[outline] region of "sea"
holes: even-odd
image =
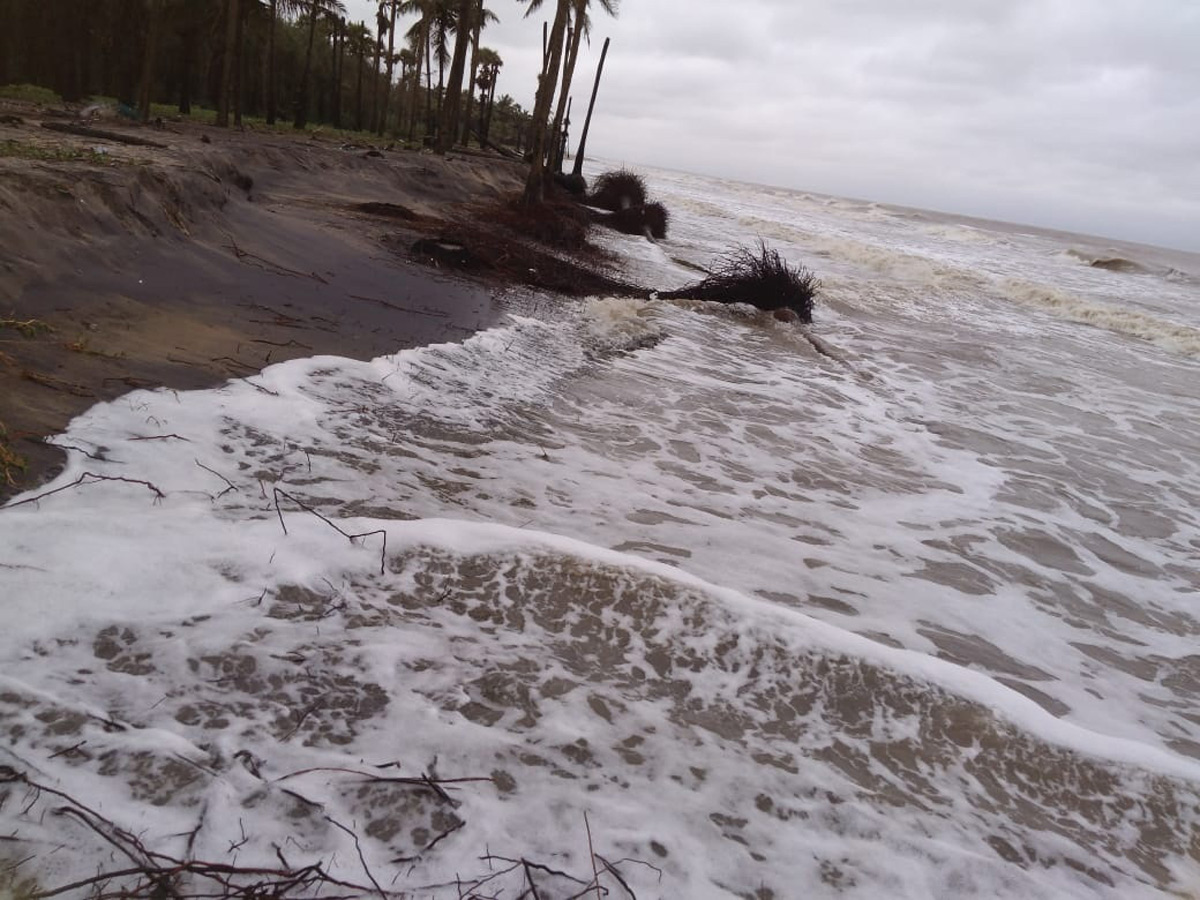
[[[627,279],[664,292],[697,280],[728,252],[764,244],[821,279],[812,325],[783,322],[748,306],[505,292],[499,324],[465,339],[358,361],[327,356],[290,361],[208,391],[141,390],[91,408],[54,440],[69,456],[62,476],[0,509],[0,884],[90,896],[156,888],[213,895],[230,885],[291,885],[288,895],[471,898],[1132,898],[1200,897],[1200,256],[1172,250],[643,167],[650,194],[671,212],[667,241],[604,232],[596,237]]]

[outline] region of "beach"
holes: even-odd
[[[468,279],[409,252],[415,239],[438,236],[450,221],[472,218],[472,209],[520,191],[523,171],[500,156],[420,153],[346,144],[333,136],[238,132],[173,120],[156,129],[104,120],[89,125],[160,145],[153,147],[46,130],[42,124],[80,123],[31,104],[0,100],[0,149],[0,318],[14,324],[0,329],[0,417],[13,450],[29,462],[10,485],[0,484],[0,498],[41,482],[62,467],[63,455],[42,440],[61,431],[75,414],[138,387],[196,388],[250,375],[272,362],[327,353],[365,360],[397,349],[459,339],[497,321],[496,297],[506,279]]]
[[[0,516],[0,579],[9,625],[0,636],[0,887],[151,892],[166,879],[182,897],[259,890],[291,895],[573,898],[603,889],[644,898],[1153,898],[1189,896],[1200,881],[1200,658],[1196,656],[1200,485],[1200,279],[1196,254],[660,169],[643,173],[672,216],[665,241],[596,230],[582,261],[613,263],[587,290],[563,291],[585,277],[567,253],[504,259],[488,218],[446,219],[446,210],[509,189],[490,161],[300,145],[273,137],[224,159],[211,212],[193,198],[184,232],[131,215],[109,233],[55,224],[56,189],[19,194],[62,238],[43,247],[29,234],[6,276],[24,298],[69,282],[76,292],[54,331],[3,347],[98,392],[93,398],[7,374],[80,413],[53,434],[64,468],[51,482],[12,498]],[[812,325],[781,321],[765,310],[627,291],[625,281],[666,293],[760,239],[820,279]],[[480,263],[467,283],[413,257],[416,240],[460,241]],[[116,357],[109,332],[143,355],[145,386],[104,383],[125,362],[62,347],[78,336]],[[421,176],[479,166],[474,187],[436,207]],[[380,222],[361,203],[386,202],[430,218]],[[76,199],[93,195],[54,164],[45,169]],[[203,195],[218,183],[191,165],[183,174]],[[78,259],[63,282],[32,275]],[[148,220],[172,205],[134,206]],[[89,300],[90,271],[108,293]]]

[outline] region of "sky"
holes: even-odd
[[[612,38],[587,153],[635,166],[642,164],[837,195],[1024,223],[1200,251],[1200,0],[719,0],[622,0],[615,20],[594,3],[592,38],[575,76],[575,145],[604,37]],[[501,21],[485,30],[483,41],[504,59],[498,89],[531,110],[541,52],[541,22],[553,16],[554,0],[527,19],[518,0],[487,0]],[[373,22],[375,0],[345,0],[351,16]]]

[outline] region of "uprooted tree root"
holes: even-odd
[[[640,174],[626,169],[603,173],[596,179],[592,192],[587,198],[587,203],[592,206],[615,212],[631,207],[645,205],[647,197],[645,180]]]
[[[659,294],[661,298],[704,300],[726,303],[746,303],[765,310],[791,310],[803,324],[811,324],[814,300],[821,283],[812,272],[802,266],[791,266],[779,253],[760,242],[757,252],[739,248],[717,262],[705,279],[680,289]]]
[[[649,290],[622,282],[604,272],[613,260],[587,240],[592,215],[559,191],[551,188],[544,203],[533,207],[523,206],[517,197],[472,209],[467,217],[446,224],[436,238],[420,238],[408,248],[410,255],[423,262],[509,284],[521,284],[570,296],[600,295],[649,297]]]
[[[649,204],[630,206],[615,212],[599,215],[598,222],[630,235],[647,235],[656,240],[666,239],[670,215],[665,206],[657,201]]]

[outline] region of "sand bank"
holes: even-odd
[[[450,221],[470,221],[473,206],[496,201],[521,188],[522,167],[501,159],[455,153],[446,157],[344,144],[340,138],[221,130],[189,123],[166,123],[162,129],[104,123],[104,129],[154,141],[159,148],[49,131],[42,123],[68,121],[55,111],[0,100],[0,204],[0,340],[0,417],[9,447],[29,464],[10,486],[0,481],[0,498],[42,482],[61,466],[61,452],[42,442],[88,406],[139,387],[197,388],[252,374],[268,364],[299,356],[335,354],[365,359],[406,347],[460,338],[495,321],[498,285],[451,276],[411,259],[407,250],[418,236],[439,234]]]

